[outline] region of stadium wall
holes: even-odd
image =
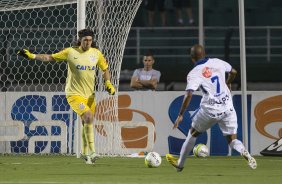
[[[64,97],[64,93],[52,92],[2,92],[0,96],[0,152],[31,153],[75,153],[75,124],[77,120],[76,114],[72,112]],[[191,116],[198,107],[201,97],[199,93],[196,93],[192,100],[188,110],[184,113],[184,118],[186,122],[181,124],[177,130],[172,130],[173,122],[176,118],[183,99],[183,92],[154,92],[135,91],[131,92],[120,92],[118,105],[119,117],[119,121],[147,122],[152,123],[155,127],[155,141],[153,150],[159,152],[162,156],[169,152],[174,154],[178,154],[191,123]],[[248,145],[251,153],[258,156],[262,150],[277,140],[282,137],[282,115],[281,111],[282,101],[282,96],[280,92],[254,92],[250,91],[247,96],[248,110],[248,121],[249,127],[248,131],[249,139]],[[211,155],[237,155],[237,153],[230,151],[226,142],[223,138],[218,126],[214,126],[212,129],[202,134],[197,141],[208,145]],[[122,135],[123,140],[129,141],[128,147],[135,148],[139,148],[146,147],[147,135],[148,132],[138,128],[133,131],[126,131],[134,135]],[[242,127],[241,96],[240,92],[233,92],[234,106],[237,112],[238,118],[238,138],[242,140]],[[40,141],[47,142],[46,148],[38,151],[37,147]],[[15,148],[15,141],[25,140],[27,144],[22,144],[19,148]],[[47,126],[47,125],[54,127],[44,131],[36,130],[39,127]],[[51,149],[54,141],[60,142],[59,148]],[[16,130],[12,130],[16,126],[21,127]],[[53,128],[58,132],[53,133]]]

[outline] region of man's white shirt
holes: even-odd
[[[230,91],[226,84],[225,74],[231,72],[232,68],[230,64],[222,60],[215,58],[205,58],[200,60],[195,63],[195,67],[188,73],[187,78],[187,82],[186,91],[190,90],[195,91],[199,89],[201,90],[203,95],[200,106],[203,110],[209,113],[221,113],[231,109],[233,109],[233,105],[232,98]]]

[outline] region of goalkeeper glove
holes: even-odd
[[[27,49],[23,49],[19,51],[18,50],[17,54],[24,57],[28,59],[35,59],[36,55],[32,53],[28,50]]]
[[[115,93],[115,89],[113,85],[111,84],[110,80],[106,80],[105,83],[106,89],[110,95],[114,95]]]

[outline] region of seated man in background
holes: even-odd
[[[156,90],[157,86],[157,85],[159,82],[161,74],[160,71],[154,70],[153,67],[154,62],[154,58],[152,54],[149,53],[144,55],[143,60],[144,68],[140,68],[135,70],[131,79],[130,87],[135,89],[136,90]]]

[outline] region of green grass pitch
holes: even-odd
[[[224,157],[216,156],[203,159],[192,157],[187,158],[184,170],[179,173],[167,163],[163,156],[160,168],[147,168],[144,164],[144,158],[100,158],[95,165],[86,165],[82,160],[72,156],[17,156],[13,155],[3,156],[0,156],[0,183],[14,184],[18,183],[23,184],[65,184],[91,183],[96,184],[109,183],[118,184],[139,183],[145,184],[149,183],[156,184],[167,184],[171,183],[182,184],[256,184],[282,184],[282,157],[256,157],[258,165],[257,169],[253,170],[248,167],[246,162],[240,156]]]

